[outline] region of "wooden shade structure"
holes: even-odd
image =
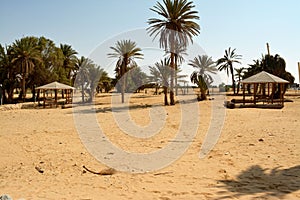
[[[55,82],[50,83],[36,88],[37,90],[38,96],[40,96],[40,93],[42,90],[43,94],[43,106],[45,109],[46,103],[47,102],[55,103],[54,104],[57,108],[58,102],[58,91],[61,90],[63,94],[62,96],[64,97],[66,101],[64,102],[67,104],[72,103],[72,95],[73,91],[75,88],[65,84],[60,83],[55,81]],[[51,94],[51,99],[46,98],[46,92],[50,90],[51,91],[54,91],[55,95],[54,97],[54,101],[53,102],[52,93]]]
[[[277,99],[275,103],[279,103],[283,108],[284,104],[284,85],[289,83],[289,82],[279,77],[273,75],[264,71],[263,71],[259,73],[241,81],[241,82],[243,86],[243,104],[244,106],[247,102],[245,98],[245,93],[246,85],[254,86],[253,87],[254,90],[253,95],[253,101],[249,101],[255,105],[259,102],[261,101],[266,102],[269,104],[274,104],[274,94],[276,90],[276,87],[280,87],[277,89],[280,91],[279,102]],[[259,88],[262,93],[263,94],[258,94],[258,90]]]

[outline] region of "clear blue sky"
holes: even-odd
[[[149,8],[155,5],[156,1],[148,0],[111,0],[107,1],[101,0],[7,0],[0,0],[0,43],[3,45],[12,43],[23,36],[44,36],[52,40],[58,45],[61,43],[71,44],[74,49],[78,51],[79,55],[88,56],[99,44],[117,34],[139,28],[144,28],[148,26],[146,22],[151,17],[158,17]],[[300,6],[300,0],[226,0],[194,0],[197,10],[199,11],[201,31],[200,35],[194,38],[194,42],[201,46],[209,56],[215,60],[223,56],[224,50],[229,47],[236,48],[237,53],[243,55],[242,65],[236,65],[236,68],[245,67],[253,63],[252,60],[261,58],[262,54],[266,53],[266,42],[269,42],[270,46],[271,54],[278,54],[286,60],[287,68],[295,77],[297,82],[299,82],[297,66],[297,62],[300,62],[300,25],[299,27],[300,14],[299,10]]]

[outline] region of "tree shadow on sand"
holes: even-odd
[[[137,103],[130,105],[126,104],[114,105],[112,108],[111,103],[102,103],[96,102],[98,103],[92,103],[88,102],[84,103],[78,102],[80,103],[73,104],[73,107],[79,107],[85,108],[86,106],[86,109],[80,109],[80,111],[73,110],[70,114],[75,112],[77,113],[79,112],[83,114],[99,113],[116,112],[121,112],[131,110],[137,110],[149,108],[159,107],[163,108],[165,107],[164,105],[160,103],[150,104],[139,102],[141,103]],[[197,103],[197,99],[195,98],[190,98],[182,100],[181,100],[176,103],[180,104],[188,104]],[[96,106],[100,105],[104,105],[106,104],[109,106],[99,108]],[[138,98],[140,97],[136,97],[134,98]],[[91,108],[93,108],[95,109],[91,109]]]
[[[234,197],[239,198],[240,196],[247,195],[261,194],[261,197],[268,199],[268,197],[278,197],[279,199],[283,199],[285,195],[300,190],[300,165],[296,166],[286,169],[279,169],[279,167],[272,169],[262,169],[259,165],[254,165],[247,169],[248,170],[243,171],[237,176],[236,180],[220,180],[224,185],[224,186],[229,192],[236,193],[230,197]],[[227,197],[219,198],[217,199],[222,199],[229,198]]]

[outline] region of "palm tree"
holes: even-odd
[[[12,60],[13,64],[17,65],[19,67],[19,71],[22,78],[22,99],[25,100],[26,96],[26,79],[30,73],[31,73],[37,62],[41,62],[42,61],[40,51],[39,51],[36,38],[30,37],[26,37],[15,41],[12,46],[12,50],[11,54],[13,58]]]
[[[147,77],[146,73],[143,72],[140,67],[136,66],[135,65],[128,73],[127,80],[128,82],[126,88],[126,92],[136,92],[134,93],[140,92],[141,88],[142,90],[144,85],[145,85]]]
[[[155,66],[149,66],[149,68],[151,76],[149,76],[150,81],[154,81],[159,85],[163,87],[164,93],[164,105],[169,105],[167,95],[168,94],[169,80],[171,75],[171,71],[174,71],[169,67],[170,65],[169,60],[165,58],[165,59],[155,63]]]
[[[149,9],[162,17],[163,18],[150,18],[147,23],[151,26],[147,28],[150,35],[156,37],[160,34],[160,38],[159,40],[161,49],[162,47],[166,51],[170,51],[170,66],[172,69],[176,69],[175,64],[176,44],[181,44],[187,48],[189,39],[192,43],[192,37],[198,35],[200,32],[200,28],[198,24],[193,21],[199,19],[198,12],[192,9],[196,6],[194,6],[192,1],[184,0],[163,0],[163,5],[159,2],[152,8]],[[174,85],[175,70],[173,70],[171,74],[170,89],[170,104],[175,106],[174,93],[173,89]]]
[[[150,66],[149,65],[150,75],[148,77],[149,82],[155,83],[155,90],[154,94],[157,95],[158,95],[158,91],[161,86],[162,81],[161,77],[161,73],[160,72],[157,68]]]
[[[71,45],[64,44],[60,44],[60,48],[63,54],[63,66],[67,74],[67,78],[71,84],[72,74],[75,69],[75,64],[77,59],[76,56],[78,53],[73,49],[72,49]]]
[[[138,48],[136,43],[130,40],[122,40],[117,42],[115,47],[109,47],[114,51],[113,53],[109,53],[108,56],[114,58],[118,58],[116,66],[116,72],[117,78],[122,78],[121,88],[122,102],[123,104],[124,102],[124,96],[126,84],[126,77],[125,75],[128,70],[128,66],[132,65],[136,65],[134,59],[143,59],[143,55],[140,48]]]
[[[188,49],[182,44],[175,44],[174,60],[175,72],[175,94],[177,97],[178,93],[178,75],[179,71],[178,69],[178,65],[182,64],[184,61],[184,57],[182,56],[187,55],[186,50]],[[170,55],[168,58],[170,62],[171,58]],[[168,54],[172,52],[168,51],[166,53]]]
[[[235,69],[236,73],[235,75],[238,79],[237,90],[237,95],[239,93],[240,87],[240,82],[243,75],[243,73],[245,69],[246,68],[241,67],[243,68]]]
[[[112,89],[112,83],[111,85],[112,80],[109,76],[107,72],[105,71],[103,71],[98,82],[97,89],[98,94],[100,91],[101,93],[103,88],[106,94],[107,93]]]
[[[197,69],[191,74],[191,80],[192,82],[197,84],[200,89],[201,96],[200,99],[202,100],[206,100],[206,92],[208,88],[208,87],[213,81],[213,79],[211,75],[209,74],[216,74],[217,70],[216,65],[215,67],[215,62],[213,62],[212,57],[208,57],[207,55],[201,55],[203,56],[198,55],[200,56],[194,58],[194,60],[190,60],[189,65]]]
[[[85,101],[85,90],[86,85],[90,80],[89,74],[89,70],[88,70],[90,65],[93,65],[92,61],[89,59],[83,56],[79,59],[77,59],[77,61],[75,65],[77,69],[76,74],[76,81],[75,85],[81,87],[81,93],[82,103],[86,102]]]
[[[241,64],[242,63],[238,60],[241,59],[241,55],[239,55],[235,54],[235,50],[237,49],[233,49],[232,52],[230,46],[228,50],[225,50],[225,54],[224,57],[217,60],[217,66],[219,66],[218,70],[219,69],[220,71],[225,70],[226,70],[228,77],[229,75],[229,70],[232,78],[232,86],[234,94],[235,94],[235,85],[234,72],[233,63],[237,63]]]
[[[17,83],[16,76],[17,75],[17,71],[15,67],[12,62],[12,57],[10,54],[11,50],[11,46],[9,46],[3,47],[0,43],[0,83],[2,84],[3,94],[3,102],[6,103],[12,103],[13,101],[13,92],[15,88]],[[7,92],[7,96],[6,98],[6,94]]]
[[[88,91],[87,89],[90,99],[89,97],[89,102],[92,102],[95,96],[95,92],[98,85],[98,83],[99,79],[104,72],[105,72],[104,69],[100,68],[101,67],[94,64],[89,66],[88,67],[89,76]]]

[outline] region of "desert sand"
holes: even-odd
[[[286,103],[284,109],[255,109],[251,108],[235,109],[227,109],[224,125],[219,139],[213,150],[204,158],[200,159],[199,154],[200,149],[211,121],[211,109],[212,101],[205,101],[199,102],[199,112],[191,111],[191,115],[200,116],[198,130],[188,149],[179,159],[162,169],[145,173],[133,173],[117,171],[111,175],[99,175],[91,173],[83,168],[85,165],[88,169],[98,172],[108,168],[105,163],[101,163],[90,154],[82,143],[75,127],[72,109],[51,108],[5,109],[0,110],[0,155],[0,194],[8,194],[14,199],[104,199],[159,199],[163,200],[174,199],[300,199],[300,97],[288,97],[295,102]],[[97,118],[103,130],[112,143],[127,151],[142,152],[150,152],[162,148],[171,141],[179,127],[180,113],[180,102],[175,106],[163,107],[167,114],[166,122],[160,133],[148,139],[135,138],[122,133],[111,114],[110,94],[101,94],[96,97]],[[151,120],[148,113],[152,105],[163,105],[163,95],[154,95],[145,93],[134,94],[130,100],[130,106],[135,107],[129,111],[134,122],[145,127]]]

